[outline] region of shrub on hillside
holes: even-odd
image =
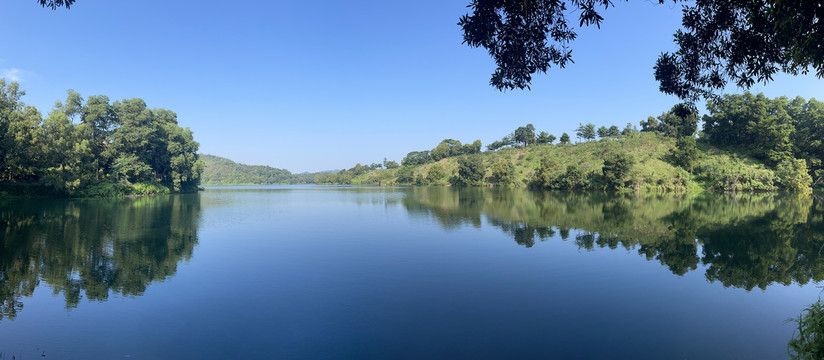
[[[812,177],[809,175],[805,160],[801,159],[787,159],[778,164],[775,172],[781,186],[781,188],[792,191],[807,192],[811,192]]]

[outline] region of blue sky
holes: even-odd
[[[487,84],[495,65],[484,50],[462,46],[458,18],[467,12],[468,0],[380,1],[295,1],[259,0],[190,2],[145,0],[137,1],[80,0],[70,9],[53,11],[41,8],[34,0],[0,1],[0,23],[5,26],[0,46],[0,76],[19,81],[28,94],[23,100],[47,114],[55,100],[63,100],[66,89],[74,89],[84,96],[102,94],[114,99],[141,97],[151,106],[176,111],[181,125],[192,128],[202,151],[245,163],[270,165],[296,172],[347,168],[359,163],[381,162],[384,157],[399,162],[408,151],[430,149],[444,138],[491,143],[527,123],[558,136],[563,132],[572,133],[579,123],[625,126],[669,109],[678,99],[659,93],[651,71],[659,52],[673,50],[672,35],[680,25],[680,7],[649,1],[619,2],[605,13],[601,29],[582,29],[572,47],[575,64],[535,78],[531,91],[499,92]],[[774,82],[750,90],[768,95],[824,99],[824,81],[811,77],[778,76]]]

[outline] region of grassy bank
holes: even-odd
[[[572,144],[535,144],[523,147],[511,147],[469,155],[444,158],[439,161],[413,166],[403,166],[397,169],[380,169],[354,174],[348,184],[408,185],[452,185],[460,177],[459,170],[462,159],[475,156],[482,164],[483,178],[472,185],[527,187],[534,184],[542,163],[546,159],[554,159],[553,170],[549,177],[563,177],[570,166],[580,173],[581,181],[580,189],[593,190],[611,189],[604,173],[605,158],[610,154],[627,154],[632,162],[631,167],[624,176],[622,190],[679,192],[700,191],[777,191],[782,189],[782,179],[777,172],[756,159],[716,148],[699,141],[691,172],[677,165],[673,155],[676,139],[649,132],[635,132],[630,135]],[[500,168],[511,176],[501,181]]]

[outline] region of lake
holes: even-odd
[[[795,327],[787,321],[820,296],[817,282],[824,278],[824,206],[819,198],[781,194],[666,196],[642,196],[439,187],[401,188],[300,186],[212,187],[198,194],[122,199],[22,200],[0,202],[0,359],[23,358],[93,359],[272,358],[335,359],[512,358],[753,359],[786,359],[786,347]]]

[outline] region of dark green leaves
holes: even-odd
[[[500,90],[529,89],[533,73],[544,73],[553,66],[564,68],[568,63],[573,62],[569,44],[578,36],[571,27],[566,16],[577,14],[579,27],[594,25],[599,28],[604,18],[598,13],[598,8],[606,9],[613,5],[611,0],[472,0],[469,6],[471,13],[461,17],[458,24],[463,30],[464,43],[472,47],[484,47],[495,61],[497,67],[491,78],[490,84]]]
[[[68,10],[75,1],[76,0],[38,0],[38,2],[41,6],[55,10],[60,7],[64,7]]]
[[[824,77],[824,16],[822,0],[781,1],[777,0],[704,0],[683,8],[683,25],[686,31],[678,31],[674,37],[679,49],[674,53],[662,53],[655,66],[655,77],[664,93],[675,95],[686,101],[693,102],[701,98],[714,98],[714,92],[722,90],[730,81],[741,88],[747,89],[756,83],[765,83],[771,81],[775,73],[782,71],[793,75],[808,73],[811,69],[820,77]]]

